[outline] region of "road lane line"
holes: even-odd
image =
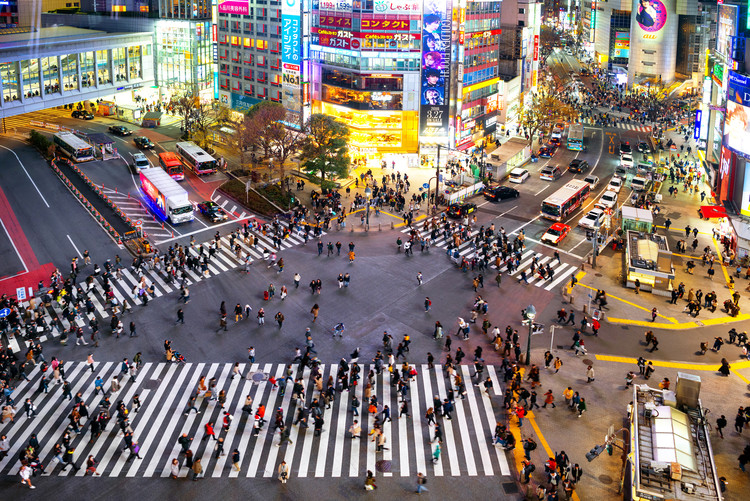
[[[25,272],[29,271],[27,266],[24,261],[18,249],[12,239],[2,219],[0,219],[0,225],[2,225],[3,229],[7,235],[8,239],[14,248],[19,259],[24,267]]]
[[[50,206],[42,194],[40,190],[28,172],[18,156],[15,152],[6,146],[0,145],[0,148],[6,149],[6,150],[11,152],[16,158],[19,164],[24,171],[34,187],[45,204],[49,209]]]
[[[80,251],[74,243],[70,235],[66,235],[71,244],[80,258],[82,259],[83,257]],[[6,232],[7,234],[7,229]]]

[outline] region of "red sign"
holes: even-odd
[[[534,37],[533,56],[533,61],[538,61],[539,51],[539,35],[535,35]]]
[[[375,19],[374,19],[361,19],[361,29],[365,30],[369,29],[378,30],[386,30],[409,31],[410,27],[410,21],[406,20]]]
[[[353,37],[353,33],[349,31],[323,28],[313,29],[313,32],[317,32],[319,39],[319,44],[325,46],[337,48],[348,49],[350,48],[350,41]]]
[[[355,46],[355,42],[359,43],[357,39],[376,39],[402,41],[407,42],[413,40],[421,40],[421,33],[375,33],[339,30],[335,30],[327,28],[316,28],[312,27],[312,33],[318,33],[321,45],[328,45],[322,40],[333,37],[352,40],[350,44],[351,48],[358,48],[359,44]]]
[[[320,26],[327,26],[339,28],[351,28],[352,26],[350,18],[347,18],[336,16],[325,15],[320,17]]]
[[[723,201],[732,196],[733,188],[733,179],[734,161],[735,157],[732,151],[723,146],[722,147],[719,167],[720,193],[720,200]]]
[[[490,113],[497,110],[498,108],[498,95],[496,94],[486,98],[486,102],[485,113],[489,114]]]

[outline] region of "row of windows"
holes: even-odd
[[[482,53],[464,56],[464,63],[465,67],[469,68],[486,64],[492,63],[496,64],[498,60],[497,51],[489,51]]]
[[[484,14],[493,12],[499,14],[501,10],[501,2],[469,2],[466,11],[467,16],[475,14]]]
[[[363,70],[415,71],[420,69],[420,54],[416,54],[416,58],[376,58],[347,56],[312,50],[311,53],[311,59],[321,63],[344,68]]]
[[[466,86],[470,85],[494,78],[498,76],[498,66],[493,66],[491,67],[464,74],[463,84]]]
[[[493,84],[473,91],[463,95],[463,101],[468,103],[473,101],[485,98],[497,93],[497,84]]]
[[[490,18],[488,19],[474,19],[466,21],[466,32],[472,32],[488,30],[496,29],[500,28],[500,18]]]
[[[241,93],[248,96],[279,102],[282,100],[282,91],[275,89],[270,89],[264,86],[221,77],[219,83],[222,90],[230,90],[236,93]]]
[[[255,80],[262,83],[270,82],[273,85],[281,85],[281,76],[278,72],[279,68],[270,68],[276,71],[273,75],[266,71],[239,66],[235,65],[231,66],[222,64],[220,68],[220,74],[227,76],[232,76],[238,78],[243,78],[247,80]]]
[[[490,47],[494,47],[498,45],[500,39],[499,35],[493,35],[487,37],[483,36],[468,38],[465,41],[465,47],[468,49],[481,48]]]

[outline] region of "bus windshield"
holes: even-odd
[[[560,214],[560,208],[558,205],[554,205],[546,202],[544,202],[542,206],[542,212],[545,214],[552,216],[559,216]]]
[[[582,124],[572,124],[569,128],[567,146],[569,150],[573,150],[580,151],[583,149],[584,139],[584,129]]]

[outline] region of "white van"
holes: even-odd
[[[648,182],[646,178],[640,177],[634,177],[631,182],[631,188],[635,191],[644,191],[646,188]]]
[[[131,164],[136,173],[142,170],[152,168],[153,166],[150,161],[146,156],[146,155],[140,152],[135,153],[131,153]]]
[[[527,170],[523,168],[514,168],[509,174],[509,182],[521,184],[530,176]]]

